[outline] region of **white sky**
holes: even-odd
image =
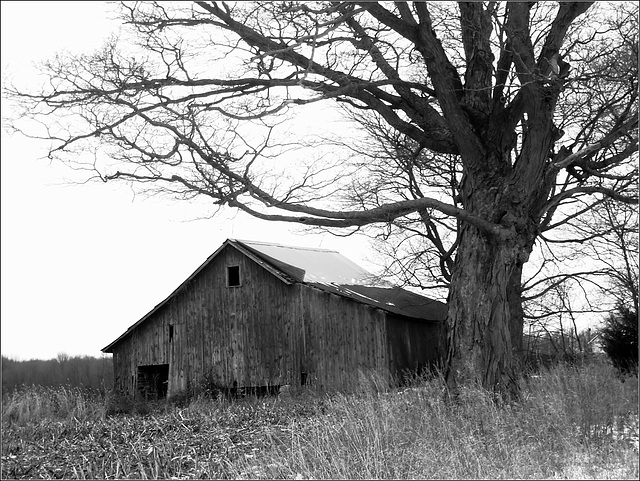
[[[365,268],[374,270],[368,259],[373,256],[366,240],[304,233],[296,225],[264,222],[230,211],[228,215],[206,220],[195,220],[206,213],[184,202],[135,197],[126,186],[98,184],[79,186],[65,182],[71,173],[65,167],[43,160],[45,146],[21,136],[10,136],[3,128],[1,142],[1,351],[3,355],[23,360],[32,358],[49,359],[62,352],[72,355],[101,355],[100,349],[110,343],[169,294],[229,237],[337,250]],[[7,72],[14,78],[33,78],[32,62],[49,58],[64,49],[93,51],[119,25],[108,20],[108,6],[102,2],[1,2],[1,60],[3,79]]]
[[[67,168],[43,160],[45,146],[20,136],[10,136],[3,129],[1,140],[1,353],[16,359],[51,358],[62,352],[72,355],[101,355],[100,350],[165,298],[228,237],[338,250],[358,264],[372,271],[374,255],[363,238],[307,234],[296,225],[264,222],[230,211],[227,215],[205,220],[195,220],[206,213],[189,203],[160,199],[134,198],[128,187],[108,184],[72,185],[64,181],[70,174]],[[49,2],[1,1],[1,61],[3,80],[6,74],[28,81],[34,77],[33,62],[50,58],[60,50],[91,51],[102,45],[104,39],[120,25],[108,19],[108,5],[104,2]]]

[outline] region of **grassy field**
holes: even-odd
[[[373,392],[368,388],[352,394],[315,395],[310,391],[289,397],[254,398],[232,401],[195,398],[186,403],[143,404],[123,406],[128,413],[112,414],[118,401],[109,396],[91,395],[75,389],[26,388],[4,397],[2,408],[2,478],[133,478],[198,479],[207,478],[362,479],[523,478],[638,479],[638,377],[618,378],[611,367],[595,362],[575,367],[557,366],[523,382],[523,399],[516,405],[498,407],[482,389],[464,389],[460,403],[453,404],[443,401],[440,381],[417,381],[410,387],[388,392]]]

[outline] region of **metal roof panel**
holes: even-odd
[[[381,280],[336,251],[316,248],[294,247],[256,241],[234,240],[254,252],[264,260],[296,281],[312,285],[323,290],[359,301],[372,306],[403,316],[435,321],[443,321],[446,317],[447,311],[446,304],[395,286]]]
[[[340,295],[401,316],[430,321],[445,321],[447,313],[447,307],[444,303],[398,287],[390,286],[341,285],[318,283],[309,283],[313,286],[325,291]]]
[[[367,271],[336,251],[318,248],[294,247],[262,242],[241,240],[235,241],[254,251],[273,265],[291,276],[295,281],[308,283],[312,282],[361,285],[371,285],[376,283],[376,276]]]

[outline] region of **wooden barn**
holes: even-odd
[[[359,382],[360,373],[374,373],[380,379],[391,384],[402,375],[403,370],[421,368],[437,362],[443,354],[443,321],[446,316],[446,305],[411,292],[375,281],[371,274],[335,251],[229,239],[169,296],[102,351],[113,354],[115,388],[124,393],[160,398],[186,390],[205,382],[229,389],[313,385],[321,388],[348,389]]]

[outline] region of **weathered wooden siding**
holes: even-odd
[[[385,312],[348,299],[305,285],[295,285],[299,292],[297,310],[302,313],[302,325],[298,327],[299,339],[298,344],[303,344],[301,370],[307,373],[307,381],[323,388],[344,389],[357,384],[359,380],[359,372],[365,374],[374,371],[388,380],[388,352],[386,346],[386,337]]]
[[[134,392],[137,365],[169,363],[169,394],[192,387],[206,379],[222,386],[257,386],[286,383],[287,368],[291,365],[292,354],[286,333],[290,331],[286,299],[288,286],[234,248],[227,247],[168,303],[161,308],[114,348],[114,366],[118,375],[117,387],[125,391]],[[241,287],[227,287],[227,266],[240,266]],[[170,341],[169,334],[171,327],[174,333]]]
[[[357,385],[361,373],[374,372],[388,381],[390,375],[403,368],[412,366],[416,358],[422,362],[434,357],[435,340],[430,342],[427,335],[430,331],[424,324],[392,316],[382,310],[303,284],[288,285],[232,246],[227,246],[177,294],[113,347],[116,388],[131,395],[135,392],[137,367],[141,365],[169,364],[168,395],[196,386],[205,379],[226,387],[241,386],[300,385],[306,372],[306,381],[320,387],[342,389]],[[240,266],[241,287],[227,287],[227,266]]]
[[[437,363],[444,357],[444,332],[442,323],[421,321],[389,314],[387,321],[387,340],[390,362],[390,373],[398,380],[402,380],[404,370],[415,371]]]

